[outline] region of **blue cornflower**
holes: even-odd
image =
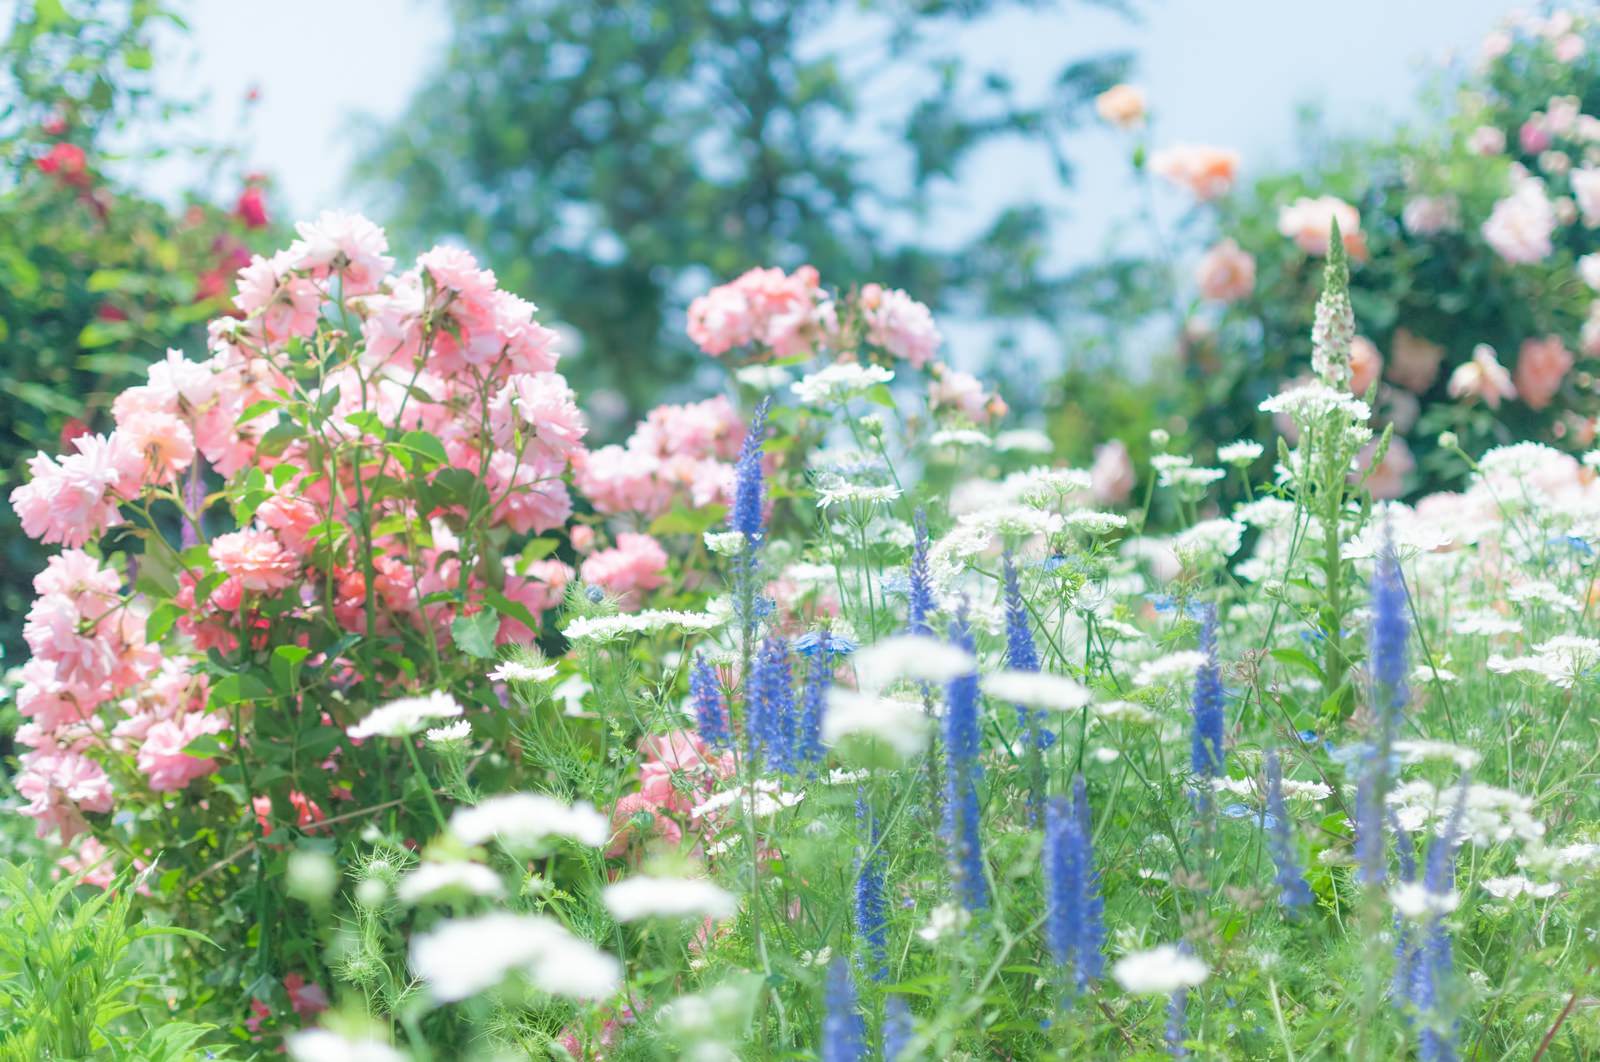
[[[1279,888],[1280,901],[1291,914],[1310,904],[1313,897],[1296,858],[1292,841],[1292,830],[1283,793],[1281,764],[1277,751],[1271,748],[1266,754],[1267,786],[1266,816],[1269,821],[1269,847],[1276,870],[1276,881]]]
[[[759,547],[764,538],[763,515],[764,488],[762,460],[767,417],[771,403],[770,396],[763,399],[756,409],[735,463],[735,496],[729,519],[730,528],[744,535],[751,553]]]
[[[852,654],[860,647],[855,639],[823,629],[818,629],[804,633],[793,641],[793,650],[800,655],[808,657],[823,654],[830,656],[844,656]]]
[[[1371,588],[1372,619],[1370,661],[1373,686],[1373,704],[1386,733],[1392,735],[1398,713],[1405,705],[1407,698],[1407,642],[1409,631],[1406,591],[1392,539],[1387,526],[1377,557]]]
[[[725,702],[720,684],[714,670],[702,655],[697,654],[691,669],[689,681],[691,700],[695,710],[699,735],[707,743],[716,747],[727,747],[731,742],[731,738]]]
[[[899,995],[889,995],[885,1001],[882,1031],[883,1045],[883,1057],[886,1062],[895,1062],[910,1046],[914,1032],[911,1012],[903,997]]]
[[[909,569],[907,633],[919,635],[932,635],[932,628],[930,619],[936,608],[934,600],[928,555],[929,544],[925,511],[919,508],[914,515],[915,538],[912,558]]]
[[[870,820],[863,802],[857,799],[858,818],[862,824],[862,846],[857,855],[857,877],[855,887],[855,913],[856,933],[863,945],[864,959],[870,980],[878,981],[887,976],[887,932],[885,882],[882,856],[875,851],[879,839],[876,823]]]
[[[829,689],[832,683],[833,673],[832,655],[824,650],[809,658],[806,677],[796,728],[795,755],[801,763],[813,765],[823,761],[825,751],[821,739],[821,729]]]
[[[1098,877],[1093,866],[1092,836],[1089,829],[1087,802],[1080,775],[1074,782],[1074,798],[1056,797],[1047,804],[1043,853],[1046,907],[1045,933],[1050,952],[1061,970],[1070,974],[1073,994],[1083,991],[1103,969],[1103,903],[1098,894]]]
[[[825,1012],[820,1045],[821,1062],[856,1062],[867,1057],[865,1023],[857,1008],[857,993],[848,961],[841,956],[833,959],[827,971],[824,1000]]]
[[[982,773],[979,757],[981,746],[978,675],[973,671],[952,680],[947,687],[947,707],[943,723],[946,752],[946,781],[943,831],[949,850],[953,883],[960,902],[970,911],[982,910],[988,903],[988,887],[983,871],[978,793],[978,783]],[[974,642],[963,616],[951,624],[950,637],[953,644],[975,656]]]
[[[762,644],[752,665],[748,683],[746,713],[747,736],[752,758],[759,756],[769,769],[792,774],[796,765],[795,748],[796,712],[788,645],[783,639],[774,637]]]
[[[1197,669],[1194,686],[1193,703],[1192,770],[1204,778],[1213,778],[1221,775],[1224,763],[1224,695],[1218,659],[1216,609],[1208,605],[1203,612],[1199,641],[1200,651],[1206,655],[1206,662]]]

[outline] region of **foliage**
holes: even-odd
[[[1428,118],[1385,136],[1335,138],[1307,117],[1305,160],[1293,170],[1263,175],[1229,195],[1198,199],[1172,232],[1151,234],[1163,257],[1151,263],[1167,283],[1166,310],[1137,304],[1117,316],[1152,322],[1166,315],[1176,350],[1153,374],[1156,393],[1177,402],[1180,426],[1202,448],[1266,431],[1258,403],[1305,371],[1313,299],[1330,218],[1337,214],[1353,254],[1352,297],[1364,331],[1356,349],[1358,394],[1375,381],[1376,426],[1394,425],[1397,435],[1378,486],[1381,497],[1458,485],[1466,472],[1439,436],[1448,431],[1473,451],[1519,439],[1540,439],[1581,451],[1595,436],[1594,362],[1600,331],[1594,312],[1599,214],[1595,107],[1600,94],[1600,24],[1587,14],[1514,17],[1490,35],[1477,64],[1448,71],[1422,103]],[[1135,175],[1148,183],[1155,158],[1142,135],[1132,140]],[[1197,260],[1184,252],[1211,243]],[[1163,381],[1182,379],[1169,395]]]
[[[54,882],[36,880],[28,868],[0,860],[0,1059],[23,1062],[45,1059],[114,1059],[144,1062],[172,1062],[231,1057],[225,1045],[201,1044],[215,1030],[209,1026],[173,1019],[160,996],[161,984],[145,972],[159,964],[155,944],[183,930],[144,924],[134,909],[136,891],[146,888],[142,877],[126,871],[114,878],[102,868],[89,868]],[[97,877],[103,890],[83,898],[85,876]]]
[[[145,2],[66,3],[54,1],[15,4],[0,54],[0,269],[0,391],[5,395],[0,427],[0,487],[16,485],[25,460],[38,450],[55,451],[72,435],[105,419],[110,400],[168,348],[198,346],[203,322],[220,310],[227,280],[247,259],[246,229],[259,223],[259,189],[247,190],[235,216],[197,199],[176,210],[131,188],[125,176],[130,166],[160,157],[168,151],[156,133],[182,108],[155,95],[153,41],[179,21],[164,5]],[[21,649],[17,619],[25,608],[27,573],[39,567],[41,556],[17,530],[15,514],[0,506],[0,533],[5,541],[0,589],[0,642],[9,657]]]
[[[118,400],[116,431],[48,463],[12,499],[35,535],[61,543],[31,611],[22,808],[73,864],[153,862],[148,896],[115,895],[218,942],[174,941],[166,993],[177,1013],[226,1028],[239,1046],[301,1059],[486,1057],[671,1058],[1230,1057],[1553,1057],[1591,1042],[1600,868],[1593,696],[1600,646],[1583,625],[1593,602],[1599,460],[1522,442],[1468,457],[1465,489],[1416,508],[1379,502],[1351,461],[1390,443],[1349,388],[1358,315],[1341,243],[1332,245],[1312,331],[1314,377],[1265,401],[1284,433],[1220,451],[1219,469],[1152,437],[1147,488],[1127,500],[1127,466],[1063,467],[1037,432],[1005,430],[1003,402],[937,359],[943,341],[927,308],[897,288],[829,288],[815,269],[751,271],[691,302],[688,334],[741,395],[652,410],[625,444],[587,450],[578,402],[555,370],[554,336],[461,250],[436,249],[394,274],[381,229],[330,214],[285,252],[241,274],[240,317],[215,322],[211,360],[165,362]],[[68,498],[94,518],[82,539],[54,506],[87,465],[115,472],[93,497]],[[1281,470],[1271,483],[1247,475],[1271,443]],[[1226,476],[1248,501],[1211,517]]]
[[[1005,69],[971,69],[946,43],[966,21],[1014,6],[1005,2],[856,4],[836,0],[732,5],[708,0],[600,5],[553,0],[455,0],[450,50],[403,115],[377,137],[361,173],[377,194],[392,190],[391,225],[406,240],[456,232],[515,290],[537,290],[547,312],[576,329],[584,353],[569,371],[582,389],[616,389],[636,412],[658,397],[661,380],[680,380],[695,367],[678,331],[667,326],[689,293],[765,260],[797,266],[801,255],[841,285],[872,279],[916,291],[935,304],[967,306],[994,323],[1067,315],[1070,278],[1048,272],[1049,220],[1036,205],[1012,206],[964,245],[925,231],[931,209],[974,153],[998,139],[1021,138],[1070,176],[1063,143],[1089,96],[1118,78],[1127,57],[1099,56],[1064,66],[1043,101],[1027,102]]]

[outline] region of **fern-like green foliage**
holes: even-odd
[[[142,924],[132,913],[132,896],[139,881],[131,872],[120,875],[109,888],[86,897],[81,874],[48,883],[40,866],[0,861],[0,1062],[96,1059],[161,1062],[231,1058],[225,1045],[203,1044],[215,1027],[175,1020],[145,971],[158,958],[157,937],[181,935],[205,941],[205,937],[182,928]]]

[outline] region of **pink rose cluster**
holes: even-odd
[[[642,741],[639,790],[620,797],[612,811],[613,839],[606,855],[617,856],[626,853],[645,831],[676,849],[682,842],[686,826],[699,835],[717,824],[715,814],[695,816],[695,809],[737,773],[737,764],[732,751],[717,751],[691,730],[681,730],[648,737]]]
[[[585,420],[556,364],[555,334],[534,319],[535,306],[507,292],[464,250],[438,246],[396,275],[383,230],[356,215],[330,213],[298,226],[299,239],[272,257],[256,257],[238,273],[237,314],[210,323],[208,358],[194,361],[172,351],[112,404],[113,431],[77,437],[65,457],[36,456],[10,499],[28,536],[66,548],[39,577],[25,632],[33,657],[23,669],[24,761],[18,784],[41,830],[81,831],[83,813],[111,810],[110,757],[125,757],[155,792],[178,790],[215,769],[211,760],[184,752],[197,738],[222,732],[223,719],[204,712],[205,686],[185,665],[193,652],[266,646],[289,625],[327,615],[352,632],[432,628],[445,634],[455,616],[484,608],[490,582],[457,531],[472,519],[522,535],[562,528],[572,512],[567,475],[584,457]],[[144,513],[157,493],[180,504],[184,539],[171,644],[159,648],[144,639],[150,607],[95,557],[95,544],[107,530],[137,516],[146,539],[163,533]],[[573,572],[559,561],[486,560],[505,567],[493,589],[535,617],[559,604]],[[730,410],[653,419],[660,450],[726,458],[739,444]],[[430,512],[388,485],[407,472],[434,485]],[[312,432],[279,409],[292,396],[316,407],[320,427]],[[671,472],[716,494],[725,466]],[[497,641],[526,640],[535,633],[518,617],[501,616]],[[243,523],[205,538],[225,495]],[[638,587],[648,582],[635,548],[625,569]],[[372,553],[348,528],[373,527]],[[224,495],[207,493],[214,477],[224,482]]]
[[[206,680],[190,674],[181,658],[167,658],[145,638],[147,616],[141,604],[125,591],[121,577],[81,549],[72,548],[55,555],[33,582],[37,596],[27,615],[23,632],[32,656],[22,667],[16,704],[27,722],[17,730],[17,741],[29,750],[21,755],[16,787],[27,802],[20,811],[35,820],[40,837],[58,829],[64,841],[85,830],[84,814],[111,812],[114,798],[112,779],[98,757],[109,754],[129,759],[153,792],[176,791],[216,768],[213,760],[184,752],[199,736],[219,734],[228,727],[225,717],[205,712]]]
[[[640,422],[624,445],[611,445],[577,456],[575,482],[597,511],[605,515],[635,514],[648,519],[669,511],[676,501],[695,508],[732,501],[732,461],[737,455],[745,429],[736,409],[725,396],[689,404],[657,406]]]
[[[779,268],[753,268],[732,282],[716,287],[692,301],[688,311],[688,335],[705,354],[719,356],[736,348],[761,345],[780,358],[809,352],[823,333],[838,327],[832,302],[820,288],[819,274],[808,264],[787,275]]]
[[[821,288],[817,270],[805,265],[790,275],[777,268],[757,268],[696,298],[689,307],[687,330],[690,339],[706,354],[718,356],[745,346],[781,359],[827,351],[838,357],[853,353],[861,340],[880,349],[892,359],[906,361],[919,370],[935,358],[943,340],[928,307],[903,291],[868,282],[842,302]]]

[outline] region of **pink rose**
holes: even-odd
[[[1371,384],[1379,378],[1383,369],[1383,358],[1375,344],[1367,337],[1358,335],[1352,340],[1350,352],[1351,370],[1350,391],[1356,396],[1364,396]]]
[[[1444,351],[1442,347],[1402,327],[1396,329],[1391,342],[1391,357],[1387,373],[1389,380],[1411,391],[1419,394],[1426,391],[1436,379]]]
[[[1510,375],[1499,362],[1492,347],[1478,343],[1471,360],[1460,365],[1454,370],[1447,384],[1447,393],[1454,399],[1480,398],[1492,409],[1498,409],[1502,400],[1516,398],[1517,392]]]

